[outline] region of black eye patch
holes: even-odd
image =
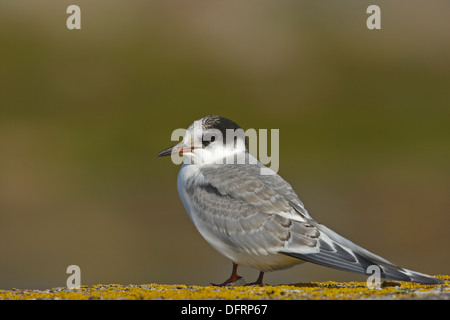
[[[202,138],[202,145],[205,147],[209,145],[210,143],[215,141],[216,138],[213,134],[209,139],[204,136]]]

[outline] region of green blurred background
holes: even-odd
[[[167,158],[156,158],[156,153],[173,144],[169,137],[174,129],[187,127],[192,121],[213,113],[230,118],[245,128],[280,129],[280,174],[291,183],[315,219],[370,250],[402,266],[431,274],[449,274],[450,146],[450,5],[448,1],[268,1],[264,0],[190,1],[90,1],[0,0],[0,288],[47,288],[66,285],[66,267],[72,264],[80,265],[82,285],[103,283],[138,284],[155,282],[205,285],[227,279],[232,265],[201,238],[184,211],[176,190],[177,167]],[[265,275],[266,284],[332,280],[366,280],[363,276],[307,264]],[[382,12],[382,29],[371,31],[366,28],[367,6],[378,3]],[[72,3],[81,6],[81,30],[66,29],[67,7]],[[258,271],[240,268],[247,281],[255,281]]]

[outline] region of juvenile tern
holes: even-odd
[[[260,272],[255,284],[262,285],[265,272],[283,269],[305,262],[309,262],[341,270],[364,274],[369,266],[374,265],[379,267],[381,278],[427,284],[439,284],[444,282],[440,279],[400,267],[346,239],[313,219],[289,183],[277,174],[261,174],[261,169],[270,170],[254,158],[248,151],[248,146],[242,130],[235,122],[221,116],[208,116],[194,122],[187,130],[182,141],[176,145],[160,152],[157,156],[184,156],[184,161],[177,178],[177,186],[180,198],[192,222],[207,242],[219,252],[233,262],[232,275],[220,285],[234,284],[241,278],[237,273],[238,264],[256,268]],[[242,132],[228,139],[230,132]]]

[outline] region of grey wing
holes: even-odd
[[[269,175],[261,175],[261,169],[266,168],[259,162],[255,164],[210,165],[203,168],[202,172],[208,182],[209,182],[222,194],[226,194],[261,207],[262,211],[270,212],[272,209],[273,213],[288,211],[295,215],[311,219],[303,204],[289,183],[277,174]]]
[[[276,253],[294,244],[303,252],[311,252],[317,245],[318,230],[309,223],[305,216],[306,210],[300,209],[300,213],[294,209],[293,202],[301,209],[303,205],[298,199],[290,186],[280,178],[272,177],[273,183],[259,174],[258,167],[253,165],[213,165],[201,167],[206,183],[187,188],[191,204],[196,209],[197,222],[205,233],[213,235],[223,243],[239,251],[257,255],[266,255],[270,253]]]

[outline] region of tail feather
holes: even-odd
[[[405,281],[426,284],[443,284],[443,280],[417,272],[402,268],[371,252],[357,245],[324,226],[315,222],[315,226],[319,229],[321,233],[319,243],[319,248],[318,252],[308,253],[304,253],[296,251],[291,251],[279,252],[286,255],[306,261],[325,266],[341,270],[363,274],[367,274],[368,267],[374,265],[380,267],[380,277],[398,281]]]
[[[417,272],[402,268],[378,264],[375,261],[371,261],[356,253],[355,252],[356,262],[350,262],[338,259],[331,254],[316,254],[312,253],[308,254],[304,254],[288,252],[282,252],[283,254],[309,262],[341,270],[363,274],[367,274],[368,266],[375,265],[380,267],[380,277],[383,278],[398,281],[403,281],[420,283],[425,284],[444,284],[443,280]]]

